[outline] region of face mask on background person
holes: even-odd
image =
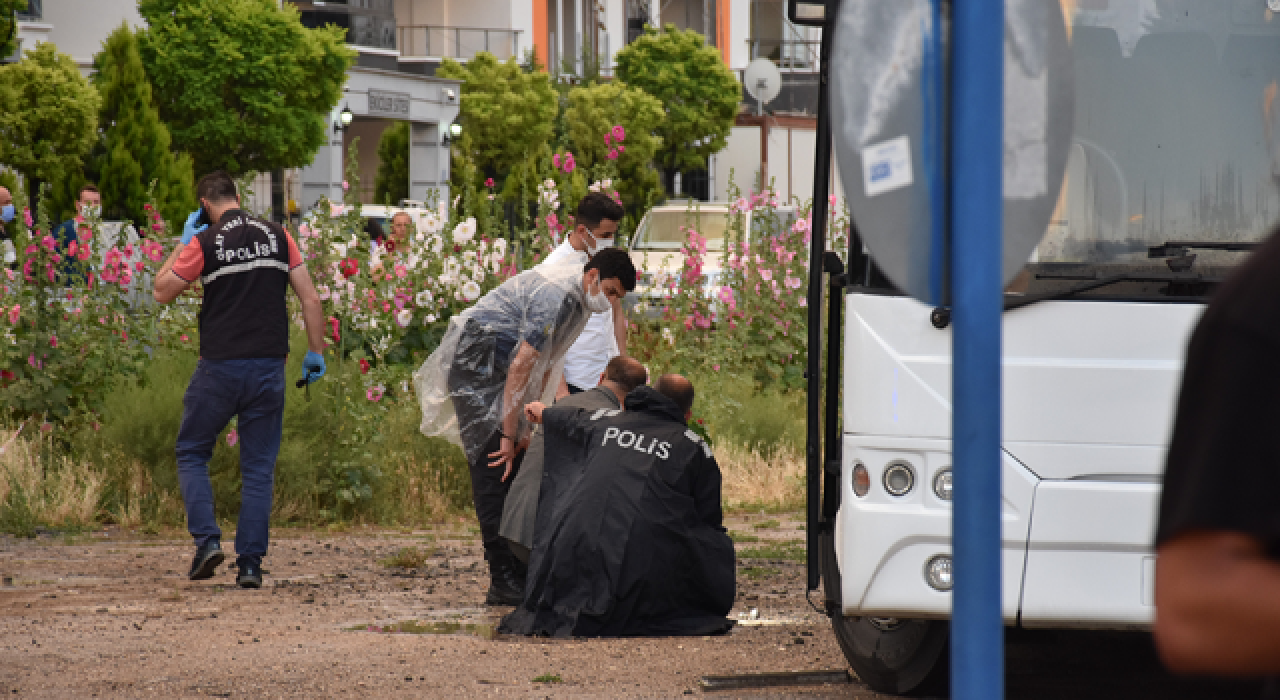
[[[602,290],[598,281],[594,285],[594,291],[589,291],[586,297],[586,308],[593,313],[602,313],[609,310],[612,306],[608,297]]]
[[[84,205],[80,207],[82,217],[91,218],[100,216],[101,212],[101,205]]]
[[[9,204],[0,208],[0,221],[7,222],[5,223],[12,221],[16,215],[15,205]]]
[[[601,244],[590,229],[586,229],[587,253],[589,257],[593,257],[603,249],[610,246]],[[608,242],[611,246],[612,241]]]

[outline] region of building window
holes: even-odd
[[[30,21],[37,21],[42,19],[42,0],[28,0],[26,10],[18,9],[17,16],[19,20]]]
[[[315,28],[332,25],[347,29],[346,42],[351,45],[385,49],[396,49],[396,24],[393,0],[350,0],[319,2],[308,0],[291,0],[300,11],[302,24],[310,28]]]
[[[693,30],[703,35],[710,46],[716,46],[716,20],[717,5],[716,0],[668,0],[661,4],[660,20],[663,25],[674,24],[678,29]]]

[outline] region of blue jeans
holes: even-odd
[[[208,472],[208,464],[220,433],[234,416],[238,416],[242,499],[235,544],[238,561],[259,565],[267,551],[269,519],[272,507],[275,462],[280,448],[285,394],[285,359],[260,358],[214,361],[201,359],[184,396],[184,412],[176,446],[178,473],[190,532],[198,548],[222,540],[215,516],[212,487]]]

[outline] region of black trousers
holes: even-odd
[[[510,477],[504,483],[501,478],[506,467],[489,467],[489,454],[500,450],[501,434],[499,421],[491,415],[489,403],[495,392],[499,397],[506,380],[506,367],[496,366],[493,337],[472,320],[464,328],[447,381],[455,411],[459,422],[461,439],[468,458],[474,503],[487,559],[509,556],[507,542],[499,534],[505,499],[523,456],[518,456]]]

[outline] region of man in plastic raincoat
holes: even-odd
[[[474,306],[450,320],[450,327],[439,347],[415,374],[414,381],[423,412],[422,433],[446,437],[464,449],[470,466],[473,496],[492,580],[485,603],[493,605],[515,605],[520,601],[524,583],[524,567],[514,558],[499,531],[510,475],[518,466],[517,455],[528,441],[529,426],[521,414],[524,405],[555,391],[565,353],[581,332],[590,313],[603,313],[635,286],[636,272],[626,251],[608,248],[583,265],[573,263],[525,271],[482,297]]]

